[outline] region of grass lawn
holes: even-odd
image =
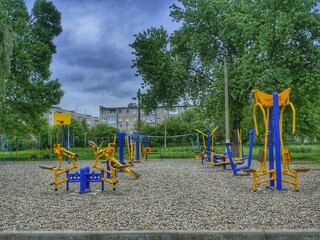
[[[291,155],[294,162],[299,160],[299,163],[313,163],[320,164],[320,145],[287,145],[286,148],[290,150]],[[148,156],[148,159],[153,159],[162,157],[165,158],[193,158],[195,154],[196,147],[188,146],[169,146],[165,148],[163,147],[151,147],[153,153]],[[17,152],[12,152],[12,157],[18,160],[25,160],[36,159],[44,159],[44,155],[49,155],[53,159],[57,159],[56,155],[49,150],[42,150],[34,149],[29,151],[25,150],[20,150]],[[95,159],[94,152],[92,148],[70,148],[69,150],[73,152],[78,154],[77,160],[86,160]],[[255,146],[253,150],[253,159],[257,159],[258,154],[259,150],[263,146]],[[225,146],[223,145],[214,146],[214,150],[218,152],[225,152]],[[9,161],[11,158],[10,152],[5,152],[1,154]],[[244,152],[246,156],[249,150],[248,146],[244,146]],[[116,152],[114,157],[118,158],[120,153]],[[125,154],[127,151],[125,148]]]

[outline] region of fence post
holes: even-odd
[[[29,137],[27,137],[27,157],[29,161],[30,159],[30,151],[29,146],[30,148],[29,143]]]
[[[75,134],[73,132],[72,137],[72,147],[74,153],[74,148],[75,138]]]
[[[52,159],[52,147],[53,137],[52,132],[49,136],[49,143],[50,155],[50,159]]]
[[[38,159],[40,159],[40,136],[38,136],[38,141],[37,139],[38,147]]]
[[[18,147],[19,149],[18,144],[18,139],[16,136],[16,160],[18,160],[19,156],[19,154]]]
[[[86,146],[87,140],[87,135],[88,134],[84,133],[84,159],[86,159],[86,148],[87,144]]]

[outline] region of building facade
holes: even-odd
[[[66,110],[59,107],[55,107],[51,108],[50,112],[46,114],[46,118],[47,118],[50,125],[53,125],[53,119],[54,113],[71,113],[71,117],[76,119],[80,122],[82,122],[84,120],[86,121],[88,128],[92,128],[94,126],[99,123],[99,119],[100,118],[91,116],[92,115],[78,113],[74,111]]]
[[[113,127],[118,128],[122,131],[127,133],[131,131],[136,130],[135,126],[138,120],[138,108],[135,103],[131,103],[126,107],[121,107],[113,108],[109,107],[99,106],[100,120],[101,123],[105,123]],[[183,106],[175,106],[172,110],[168,110],[162,107],[159,107],[153,112],[148,115],[147,116],[143,110],[140,111],[140,117],[141,121],[145,122],[146,125],[153,126],[157,126],[163,123],[167,118],[177,116],[184,112],[187,107]]]

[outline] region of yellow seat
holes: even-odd
[[[41,165],[38,166],[41,168],[47,170],[54,170],[55,166]]]

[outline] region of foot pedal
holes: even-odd
[[[131,171],[135,176],[137,180],[140,176],[141,175],[135,172],[136,171],[131,170]]]

